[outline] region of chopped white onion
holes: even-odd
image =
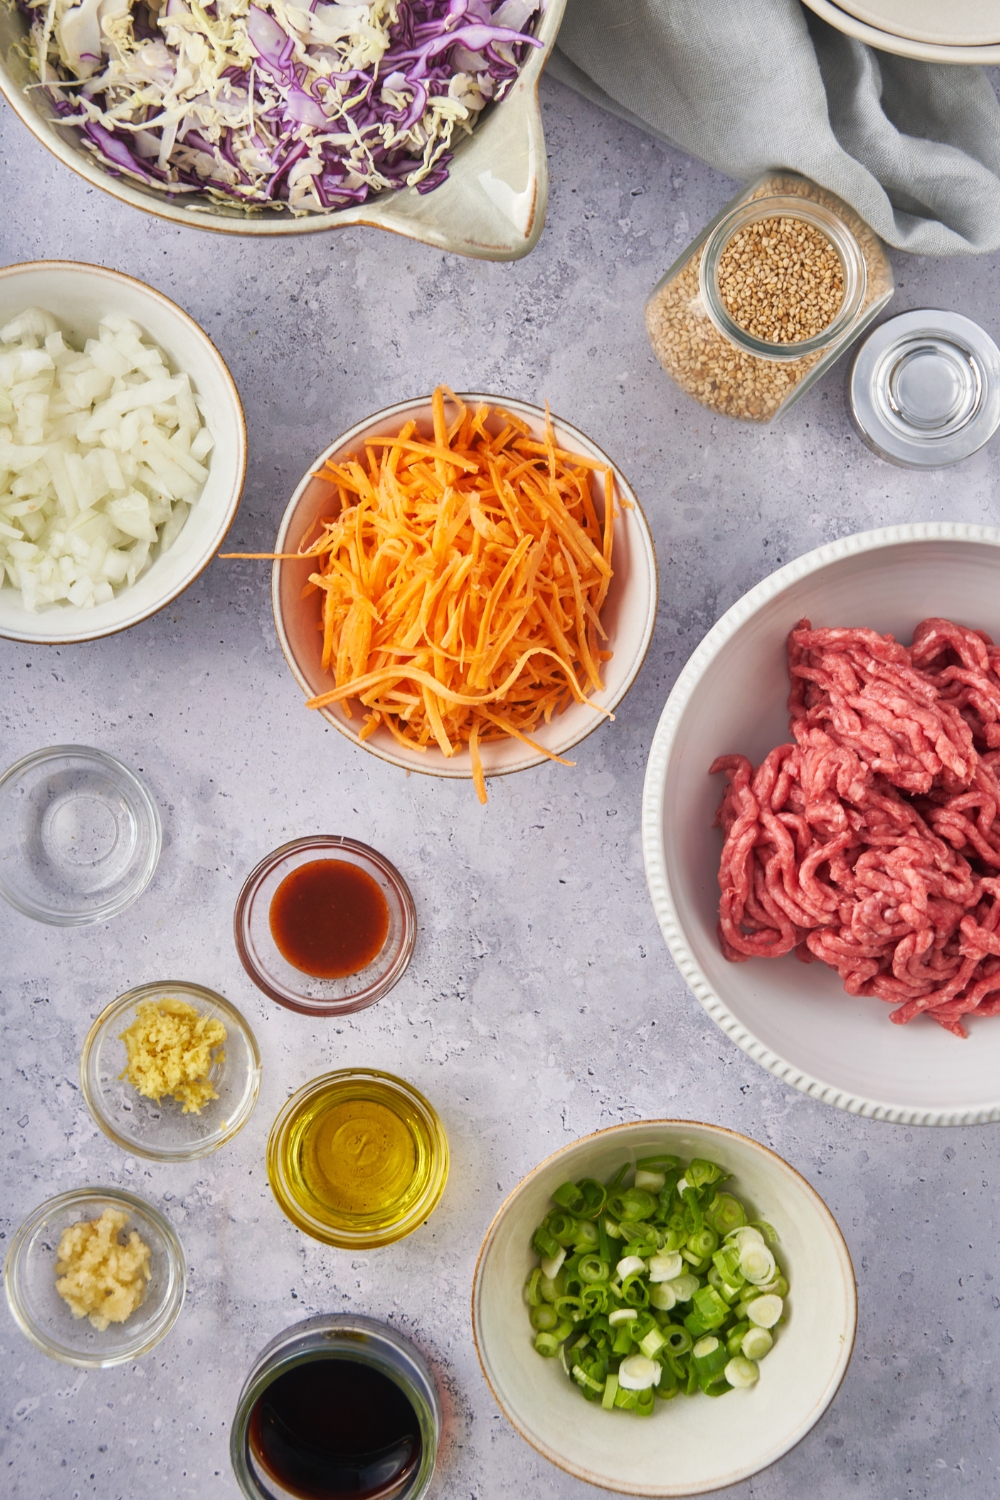
[[[51,313],[30,307],[0,330],[0,583],[18,588],[28,611],[60,603],[85,608],[110,601],[174,543],[209,474],[204,462],[214,444],[186,373],[172,374],[164,354],[133,321],[116,314],[107,316],[81,352],[71,348]]]

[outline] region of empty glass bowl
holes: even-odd
[[[155,870],[161,849],[161,826],[157,808],[146,786],[125,766],[103,751],[81,746],[60,746],[36,751],[14,764],[0,778],[0,893],[15,909],[36,920],[60,926],[79,926],[108,919],[130,906],[147,886]]]
[[[386,858],[362,843],[343,836],[317,835],[286,843],[266,857],[247,877],[236,904],[233,932],[240,959],[254,983],[273,1000],[293,1010],[312,1015],[334,1015],[358,1011],[380,1000],[400,978],[410,962],[416,937],[416,915],[412,897],[401,875]],[[293,871],[310,862],[324,859],[340,860],[359,867],[377,883],[387,903],[389,916],[388,932],[380,951],[364,969],[342,978],[314,978],[290,964],[278,948],[271,931],[269,908],[280,883]]]
[[[137,1155],[160,1161],[193,1160],[213,1152],[233,1137],[244,1125],[255,1107],[260,1087],[261,1063],[255,1036],[241,1013],[221,995],[199,985],[181,981],[146,983],[118,997],[96,1018],[83,1045],[80,1069],[83,1096],[97,1124],[116,1144]],[[120,1034],[133,1022],[140,1004],[166,998],[185,1001],[201,1014],[220,1019],[226,1029],[222,1060],[215,1062],[208,1077],[218,1096],[204,1104],[199,1111],[184,1113],[180,1102],[166,1095],[159,1102],[143,1097],[124,1079],[119,1078],[127,1063],[127,1050]]]
[[[58,1195],[39,1206],[16,1232],[5,1262],[4,1281],[9,1308],[23,1333],[45,1353],[67,1364],[89,1368],[102,1368],[130,1361],[149,1351],[170,1330],[180,1311],[185,1295],[186,1265],[180,1242],[166,1219],[154,1207],[135,1195],[112,1188],[88,1187]],[[143,1302],[123,1323],[112,1323],[102,1332],[93,1327],[88,1317],[76,1318],[56,1289],[58,1244],[64,1229],[79,1222],[96,1220],[106,1208],[121,1208],[128,1214],[125,1236],[134,1228],[151,1251],[151,1276]]]

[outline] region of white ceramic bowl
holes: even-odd
[[[716,755],[741,751],[758,764],[769,750],[788,739],[786,636],[803,615],[816,626],[869,626],[907,642],[922,618],[938,614],[981,629],[1000,639],[1000,529],[953,523],[923,523],[852,535],[806,554],[774,573],[734,604],[705,637],[680,674],[659,721],[648,760],[643,803],[643,846],[651,898],[673,958],[692,990],[718,1025],[758,1063],[815,1098],[863,1116],[924,1125],[962,1125],[1000,1119],[1000,1020],[967,1018],[969,1040],[959,1040],[925,1017],[901,1027],[889,1023],[890,1007],[880,1000],[848,996],[835,972],[819,962],[805,966],[793,957],[728,964],[716,937],[720,833],[712,827],[724,780],[707,772]]]
[[[834,1399],[851,1357],[858,1313],[851,1258],[834,1218],[810,1185],[780,1157],[747,1137],[713,1125],[673,1120],[655,1120],[617,1125],[570,1144],[545,1160],[515,1188],[493,1219],[478,1258],[472,1296],[473,1331],[483,1373],[499,1405],[522,1437],[547,1459],[582,1480],[620,1493],[659,1497],[691,1496],[737,1484],[778,1460],[808,1433]],[[664,1152],[716,1161],[735,1175],[727,1188],[774,1226],[780,1239],[775,1251],[789,1279],[788,1317],[753,1389],[728,1393],[720,1401],[698,1396],[657,1403],[653,1416],[642,1421],[586,1403],[557,1363],[536,1354],[521,1288],[537,1258],[530,1249],[531,1236],[550,1206],[550,1193],[564,1182],[590,1176],[606,1181],[623,1161]]]
[[[873,16],[878,9],[888,16],[889,6],[870,5],[853,7],[859,14],[852,14],[831,0],[802,0],[813,12],[843,33],[881,51],[917,60],[957,64],[990,66],[1000,63],[1000,45],[993,44],[973,45],[944,44],[901,35],[859,17],[862,9]],[[934,7],[939,16],[945,13],[946,7],[938,5]],[[900,11],[906,4],[906,0],[899,0]],[[942,25],[947,30],[948,24],[946,20]]]
[[[444,250],[496,261],[521,257],[534,247],[544,224],[548,187],[547,159],[538,98],[538,80],[554,44],[567,0],[541,0],[543,11],[535,32],[543,46],[530,49],[515,83],[497,107],[486,111],[472,135],[458,143],[446,183],[423,196],[415,188],[383,193],[365,203],[344,209],[299,217],[271,209],[248,215],[237,206],[214,204],[197,193],[170,197],[156,188],[114,175],[82,144],[78,130],[59,125],[55,110],[35,82],[21,49],[29,29],[24,10],[13,4],[0,6],[0,92],[33,135],[69,169],[122,202],[180,225],[253,236],[295,235],[361,224],[386,229]]]
[[[574,426],[552,416],[557,442],[564,448],[587,455],[614,468],[617,505],[612,562],[614,575],[601,616],[613,656],[604,666],[605,691],[589,700],[612,711],[629,690],[644,660],[654,629],[657,601],[657,570],[652,538],[638,502],[623,475],[602,450]],[[326,461],[344,458],[362,448],[366,437],[397,433],[407,419],[415,419],[425,433],[431,432],[431,402],[428,396],[394,405],[361,422],[333,442],[306,471],[286,509],[275,544],[275,553],[295,551],[319,515],[329,512],[334,487],[313,477]],[[296,680],[309,696],[330,690],[334,678],[322,669],[318,595],[300,598],[314,562],[276,561],[272,567],[272,602],[279,641]],[[320,711],[336,729],[364,749],[408,771],[452,778],[472,778],[470,759],[467,748],[449,759],[435,746],[422,753],[402,747],[383,727],[362,742],[357,739],[365,711],[352,699],[353,718],[347,719],[339,705]],[[574,704],[532,734],[540,743],[561,756],[607,720],[587,705]],[[512,739],[481,744],[482,761],[486,777],[518,771],[545,763],[546,757]],[[525,420],[539,438],[544,434],[545,412],[523,402],[505,397],[462,393],[463,401],[503,407]],[[599,519],[603,519],[603,493],[594,482],[594,501]]]
[[[156,613],[182,592],[209,564],[230,527],[240,501],[246,469],[246,430],[240,397],[225,362],[206,333],[186,312],[158,291],[127,275],[97,266],[65,261],[43,261],[0,268],[0,327],[31,305],[50,311],[75,345],[97,334],[100,318],[113,311],[133,319],[165,353],[172,369],[189,373],[196,394],[205,402],[207,423],[215,439],[205,486],[176,541],[164,556],[157,556],[132,587],[119,590],[111,602],[83,610],[62,602],[31,613],[22,606],[20,593],[7,584],[0,589],[0,637],[42,644],[63,644],[95,639],[121,631]]]

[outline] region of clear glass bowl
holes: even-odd
[[[112,1188],[86,1187],[56,1196],[39,1206],[20,1227],[11,1243],[3,1273],[9,1309],[22,1331],[38,1349],[64,1363],[87,1368],[103,1368],[130,1361],[149,1351],[168,1333],[179,1313],[185,1296],[186,1266],[182,1246],[170,1225],[159,1211],[137,1196]],[[103,1332],[94,1328],[87,1317],[76,1319],[56,1289],[57,1248],[62,1231],[73,1224],[97,1219],[107,1207],[124,1209],[129,1215],[125,1233],[134,1228],[151,1251],[151,1276],[143,1304],[122,1324],[111,1324]]]
[[[219,993],[183,980],[144,984],[125,993],[109,1004],[91,1026],[82,1050],[80,1066],[81,1086],[85,1101],[99,1127],[122,1148],[137,1155],[160,1161],[192,1160],[210,1154],[235,1136],[251,1115],[258,1098],[262,1065],[256,1039],[242,1014]],[[127,1051],[120,1037],[135,1017],[139,1003],[169,998],[186,1001],[200,1013],[219,1018],[225,1026],[224,1061],[216,1062],[208,1076],[219,1097],[206,1103],[199,1112],[183,1113],[181,1104],[171,1097],[163,1097],[159,1103],[139,1095],[127,1081],[118,1077],[127,1064]]]
[[[330,1314],[311,1318],[284,1330],[261,1351],[244,1384],[231,1430],[230,1457],[239,1486],[247,1500],[276,1500],[274,1480],[261,1474],[249,1443],[250,1419],[258,1399],[274,1380],[300,1364],[327,1358],[350,1360],[375,1367],[404,1391],[418,1418],[422,1442],[421,1461],[410,1478],[395,1494],[392,1500],[417,1500],[427,1489],[433,1476],[441,1430],[440,1402],[431,1369],[417,1349],[393,1328],[360,1314]]]
[[[267,1168],[270,1184],[281,1209],[297,1227],[314,1238],[339,1248],[362,1249],[379,1247],[400,1240],[424,1223],[439,1203],[447,1181],[450,1157],[447,1137],[437,1113],[427,1099],[409,1083],[391,1074],[370,1069],[343,1069],[309,1081],[289,1099],[274,1121],[267,1144]],[[408,1185],[390,1205],[364,1214],[331,1209],[310,1190],[301,1161],[309,1146],[310,1128],[327,1107],[366,1100],[393,1112],[409,1133],[414,1148],[414,1169]],[[342,1135],[339,1130],[323,1149],[334,1151]],[[343,1140],[346,1151],[352,1149],[350,1138]],[[366,1163],[377,1171],[378,1161]]]
[[[148,885],[156,868],[161,848],[161,823],[154,800],[141,780],[118,760],[99,750],[81,746],[58,746],[34,752],[15,763],[0,778],[0,895],[25,916],[53,925],[78,926],[106,920],[129,907]]]
[[[399,980],[410,962],[416,937],[416,911],[407,885],[393,865],[375,850],[350,838],[333,835],[315,835],[285,844],[268,855],[249,875],[240,893],[235,909],[234,934],[239,957],[251,979],[266,995],[286,1007],[310,1015],[336,1015],[358,1011],[380,1000]],[[271,932],[269,916],[271,902],[280,883],[297,867],[323,857],[345,861],[364,870],[380,888],[389,907],[389,929],[384,945],[374,960],[358,973],[335,979],[313,978],[291,965],[278,949]]]

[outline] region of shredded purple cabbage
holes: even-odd
[[[457,137],[470,132],[484,106],[503,99],[536,39],[526,28],[533,23],[541,0],[365,0],[359,4],[327,4],[320,0],[216,0],[190,11],[185,0],[80,0],[20,0],[32,18],[38,70],[64,123],[78,128],[111,174],[132,176],[175,193],[199,190],[213,199],[289,209],[298,214],[341,208],[408,185],[425,194],[445,182]]]

